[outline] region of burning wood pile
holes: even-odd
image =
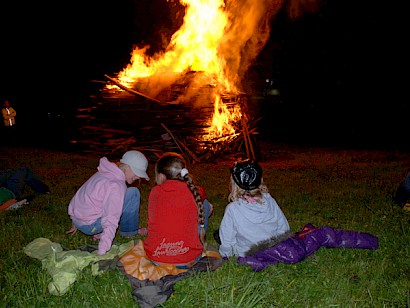
[[[193,79],[203,78],[200,72],[189,72],[174,78],[170,85],[156,92],[142,92],[152,88],[153,79],[149,78],[142,79],[131,88],[125,86],[108,76],[108,85],[113,85],[117,87],[105,87],[99,94],[92,97],[92,105],[78,110],[76,118],[79,129],[79,136],[78,143],[85,151],[118,154],[130,149],[135,149],[158,156],[163,152],[168,151],[181,152],[189,162],[211,161],[223,156],[234,155],[238,157],[238,153],[255,158],[253,142],[256,131],[256,121],[250,121],[248,112],[247,99],[246,95],[221,95],[215,106],[214,90],[216,85],[207,83],[193,87]],[[192,88],[191,94],[187,95],[188,88]]]
[[[103,148],[112,144],[112,151],[134,148],[155,153],[160,151],[179,150],[191,161],[208,160],[224,155],[237,154],[243,150],[249,158],[255,158],[252,138],[256,132],[256,122],[249,112],[247,96],[243,94],[243,83],[246,73],[269,38],[270,28],[270,19],[279,12],[283,2],[272,0],[236,1],[215,1],[187,0],[170,2],[169,11],[171,18],[175,18],[174,33],[165,33],[160,31],[162,43],[155,48],[143,42],[134,45],[129,63],[113,78],[106,76],[109,80],[101,94],[95,98],[94,105],[87,109],[87,113],[78,116],[84,121],[82,132],[89,147],[100,141],[96,147]]]

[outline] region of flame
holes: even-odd
[[[162,89],[171,84],[165,80],[175,75],[190,71],[202,72],[201,81],[214,86],[214,106],[213,120],[209,123],[208,135],[204,139],[220,138],[222,136],[235,136],[235,123],[241,119],[240,107],[230,108],[226,107],[220,96],[224,93],[238,94],[242,92],[241,82],[246,71],[268,40],[270,31],[270,18],[278,12],[285,0],[278,0],[179,0],[185,8],[183,24],[172,36],[169,44],[164,50],[151,56],[146,55],[149,45],[141,48],[135,47],[132,53],[130,64],[119,73],[117,77],[120,83],[128,86],[139,81],[143,78],[155,76],[155,88],[149,89],[151,96],[155,96]],[[161,87],[160,83],[164,83]]]
[[[168,46],[164,52],[157,53],[152,57],[146,56],[147,46],[140,48],[136,47],[132,53],[131,63],[121,72],[117,75],[121,83],[129,84],[142,77],[146,77],[158,74],[172,72],[181,73],[188,70],[198,71],[202,71],[215,78],[229,91],[234,91],[235,88],[224,75],[224,58],[218,54],[218,47],[224,36],[224,30],[228,23],[227,13],[223,10],[225,1],[217,0],[188,0],[180,2],[186,6],[185,11],[184,23],[178,31],[174,33]]]
[[[232,139],[238,135],[235,128],[235,123],[239,122],[242,116],[240,108],[237,104],[233,105],[232,110],[225,103],[224,105],[221,98],[218,94],[215,99],[214,108],[214,113],[211,121],[208,123],[209,127],[205,129],[206,135],[203,136],[202,140],[206,141],[208,140],[212,140],[220,142],[225,141],[229,142]]]

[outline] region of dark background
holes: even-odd
[[[269,96],[252,101],[261,110],[263,117],[260,128],[263,138],[305,145],[323,145],[409,149],[408,124],[409,106],[405,93],[404,37],[400,34],[405,29],[401,13],[405,10],[375,1],[335,1],[324,1],[317,12],[305,14],[297,20],[291,20],[285,8],[272,20],[271,38],[248,72],[245,83],[257,93],[264,93],[267,78],[274,80],[274,86],[280,90],[280,96]],[[48,141],[47,131],[52,131],[53,135],[64,134],[77,107],[87,103],[90,93],[94,93],[101,85],[90,80],[105,80],[104,74],[113,75],[123,69],[129,62],[133,45],[144,46],[148,44],[153,52],[161,48],[161,35],[172,35],[181,20],[175,20],[172,15],[179,8],[164,0],[143,0],[103,1],[91,0],[47,3],[37,2],[15,2],[2,5],[1,13],[2,45],[0,97],[8,99],[18,114],[16,120],[20,129],[35,137],[41,135]]]

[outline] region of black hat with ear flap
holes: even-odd
[[[260,165],[256,162],[252,160],[249,159],[245,160],[236,162],[231,170],[231,172],[234,182],[241,188],[245,190],[252,190],[257,188],[260,186],[262,178],[262,169]]]

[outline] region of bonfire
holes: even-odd
[[[243,150],[248,158],[255,158],[253,143],[253,135],[257,134],[256,124],[259,120],[249,113],[248,99],[242,85],[245,74],[270,37],[270,20],[282,7],[283,1],[267,0],[224,1],[220,0],[181,0],[180,4],[183,11],[183,21],[180,27],[172,36],[162,50],[152,53],[149,46],[135,46],[131,54],[130,63],[121,71],[114,76],[104,75],[108,80],[97,102],[98,106],[111,104],[132,115],[130,104],[137,104],[135,97],[146,101],[146,108],[138,107],[139,116],[129,118],[119,112],[118,122],[131,121],[137,126],[142,119],[149,117],[154,125],[139,126],[138,131],[147,132],[147,128],[162,128],[162,136],[165,141],[172,140],[178,149],[193,160],[208,159],[219,155]],[[126,144],[120,142],[116,149],[127,147],[137,147],[141,150],[147,149],[143,139],[137,138],[134,134],[125,138]],[[152,120],[163,116],[164,112],[171,115],[166,123]],[[157,109],[157,114],[141,112],[151,108]],[[128,103],[124,103],[128,94],[134,95],[134,101],[128,97]],[[185,118],[181,125],[173,125],[181,119]],[[151,143],[150,151],[158,151]],[[175,106],[180,107],[180,112],[175,112]],[[170,5],[176,5],[176,1],[169,1]],[[183,133],[186,127],[191,134]],[[157,103],[161,108],[153,107]]]

